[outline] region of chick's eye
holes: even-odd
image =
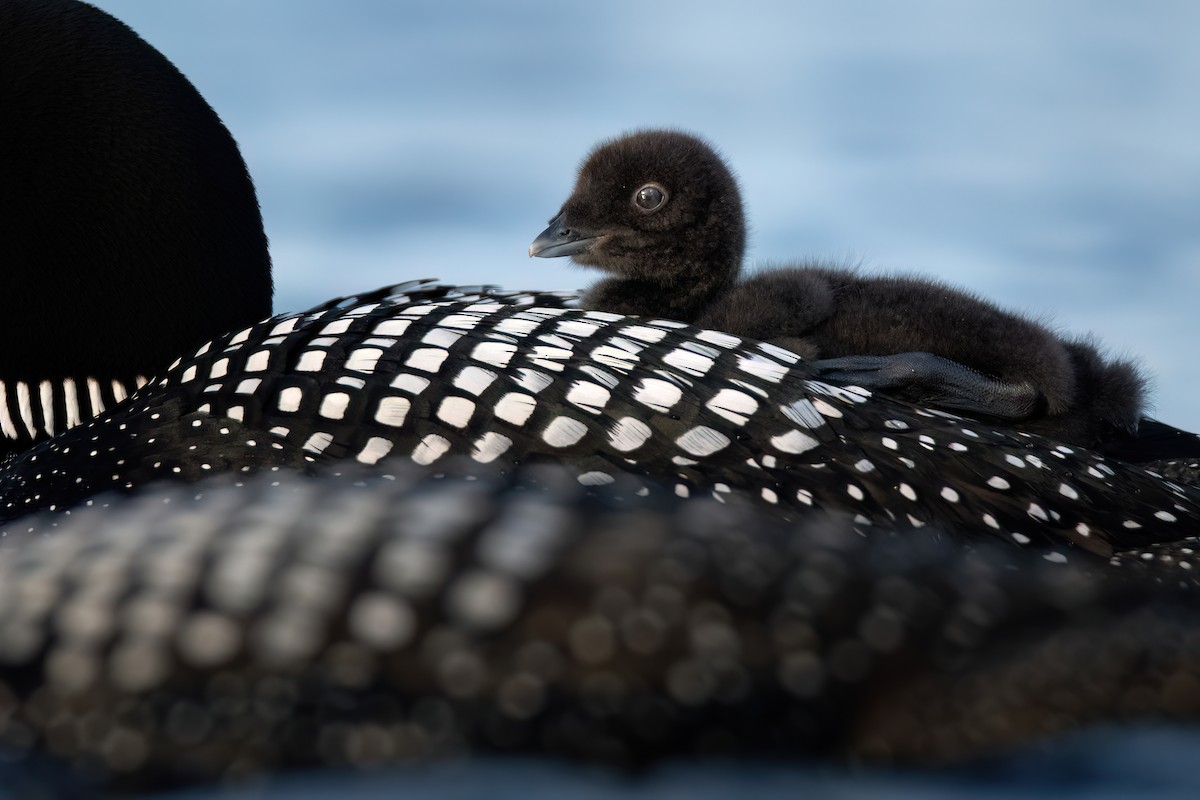
[[[660,186],[649,184],[640,188],[634,196],[634,202],[640,208],[646,211],[655,211],[665,203],[667,196],[665,192]]]

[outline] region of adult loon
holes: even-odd
[[[399,455],[428,465],[457,453],[512,466],[530,459],[549,458],[573,465],[585,482],[602,483],[632,471],[681,495],[744,493],[795,516],[815,507],[848,512],[864,527],[933,526],[970,538],[998,536],[1022,544],[1063,548],[1073,543],[1098,554],[1178,537],[1200,513],[1189,489],[1090,453],[822,383],[812,365],[777,347],[675,322],[564,308],[557,297],[535,293],[505,297],[411,284],[330,301],[317,308],[225,331],[225,317],[213,315],[213,340],[187,353],[134,396],[89,421],[14,455],[0,471],[0,513],[9,521],[40,508],[66,509],[105,489],[134,489],[160,477],[194,479],[226,470],[245,471],[267,466],[314,469],[347,457],[368,464]],[[177,206],[203,208],[215,185],[235,185],[250,228],[262,232],[252,190],[229,134],[170,63],[117,21],[81,2],[6,4],[3,30],[27,77],[4,90],[19,104],[71,81],[72,71],[33,69],[71,44],[71,68],[84,71],[93,93],[114,86],[110,115],[139,117],[143,102],[169,111],[176,96],[206,112],[174,124],[195,123],[209,156],[196,165],[172,149],[159,166],[155,149],[97,150],[96,154],[134,174],[176,174]],[[253,287],[269,287],[261,236],[231,236],[232,257]],[[185,260],[184,270],[219,276],[222,293],[234,293],[236,277],[218,272],[212,249],[200,265]],[[41,224],[58,196],[34,193],[18,218]],[[167,298],[144,297],[141,304],[189,305],[195,276],[184,277]],[[88,130],[68,127],[76,171],[87,174]],[[134,247],[120,254],[136,271],[176,272]],[[157,221],[149,230],[130,225],[125,240],[172,242],[172,232]],[[136,304],[120,322],[152,340],[156,317],[139,317]],[[120,205],[105,184],[75,184],[76,201],[101,186],[96,209]],[[91,296],[90,324],[100,326],[108,296],[116,293]],[[67,371],[84,374],[88,351],[58,348],[78,360]],[[113,78],[131,71],[142,78],[136,95]],[[47,148],[65,131],[39,129]],[[94,230],[58,228],[60,240]],[[120,349],[113,345],[101,366],[116,363]],[[231,172],[198,182],[193,173]],[[201,293],[205,308],[224,306]]]
[[[581,297],[584,308],[639,315],[661,315],[779,344],[814,360],[827,380],[854,383],[922,404],[978,415],[1077,445],[1091,447],[1135,432],[1144,405],[1144,382],[1131,363],[1103,359],[1092,344],[1079,340],[1063,341],[1042,325],[939,282],[916,277],[865,277],[848,270],[816,266],[771,269],[741,279],[746,226],[737,182],[719,155],[699,138],[672,130],[645,130],[600,143],[582,163],[571,197],[530,247],[531,256],[566,256],[614,275],[595,284]]]
[[[122,402],[10,457],[0,468],[0,497],[8,520],[0,549],[0,741],[142,781],[283,766],[399,760],[463,749],[563,753],[627,762],[698,752],[850,752],[888,756],[961,754],[978,733],[1004,731],[981,747],[1021,740],[1071,724],[1058,704],[1068,689],[1081,716],[1118,714],[1127,675],[1163,690],[1148,711],[1191,713],[1174,683],[1129,668],[1079,677],[1106,652],[1191,669],[1190,596],[1112,577],[1144,570],[1171,584],[1190,574],[1188,537],[1200,521],[1200,492],[1097,454],[821,382],[811,366],[779,347],[680,323],[566,308],[552,295],[504,295],[415,282],[212,333]],[[82,3],[13,3],[2,36],[104,36],[114,46],[140,39]],[[985,689],[1026,689],[1021,671],[996,679],[1014,659],[1035,670],[1071,644],[1068,675],[1031,698],[1040,713],[1025,716],[1020,694]],[[961,679],[964,702],[1010,698],[1003,716],[938,716],[929,688]],[[1005,547],[965,555],[921,532],[968,541],[997,537]],[[220,472],[237,482],[178,488],[161,478],[199,479]],[[323,481],[242,472],[320,471]],[[892,544],[850,530],[907,533]],[[530,469],[539,459],[567,464],[569,473]],[[123,503],[106,489],[146,491]]]

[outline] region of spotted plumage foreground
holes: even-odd
[[[369,465],[394,456],[428,466],[456,453],[507,467],[542,458],[569,464],[583,484],[602,485],[625,471],[642,476],[683,497],[744,494],[793,516],[814,508],[849,513],[860,528],[917,528],[931,524],[965,538],[998,537],[1012,543],[1051,548],[1046,557],[1061,560],[1072,547],[1103,555],[1185,537],[1200,526],[1200,493],[1137,468],[1032,436],[994,431],[981,424],[813,380],[808,365],[781,348],[677,323],[548,306],[554,297],[471,295],[416,283],[345,299],[302,313],[279,317],[213,340],[109,412],[9,461],[0,474],[0,491],[9,521],[39,508],[66,509],[102,490],[135,488],[162,477],[200,478],[213,473],[275,467],[315,470],[347,458]]]
[[[1194,715],[1200,711],[1200,648],[1194,594],[1047,562],[1010,548],[964,552],[928,537],[893,541],[850,535],[845,521],[822,517],[798,524],[746,505],[638,494],[639,482],[624,479],[590,492],[560,468],[532,467],[508,476],[452,461],[439,479],[415,470],[317,480],[275,475],[162,489],[122,503],[56,518],[54,536],[9,541],[0,551],[0,743],[30,755],[47,754],[114,781],[140,785],[241,774],[277,767],[384,763],[494,750],[564,755],[627,765],[679,754],[855,753],[873,758],[958,758],[1103,719]]]

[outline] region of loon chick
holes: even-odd
[[[1145,384],[1132,363],[1105,360],[1091,343],[1061,340],[1044,326],[945,284],[920,277],[863,277],[849,270],[814,266],[773,269],[740,279],[746,228],[737,182],[719,155],[701,139],[674,130],[645,130],[603,142],[583,161],[572,195],[529,248],[531,257],[571,256],[577,263],[598,267],[613,275],[590,288],[581,299],[582,307],[643,316],[664,316],[780,344],[812,360],[828,379],[877,389],[913,402],[978,415],[1075,444],[1090,446],[1134,432],[1142,411]]]
[[[212,109],[171,62],[118,21],[94,7],[71,0],[8,0],[0,5],[0,153],[0,238],[7,302],[0,321],[0,455],[21,450],[113,405],[185,351],[220,333],[271,315],[271,264],[255,192],[235,142]]]

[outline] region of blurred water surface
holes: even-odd
[[[1007,306],[1051,318],[1066,331],[1095,334],[1116,352],[1139,355],[1156,379],[1157,414],[1179,425],[1200,429],[1200,378],[1191,359],[1193,305],[1200,292],[1200,91],[1200,5],[1181,0],[1136,4],[1099,0],[986,4],[941,0],[817,2],[604,2],[433,0],[101,0],[100,4],[173,59],[217,109],[240,142],[259,190],[277,268],[277,309],[286,310],[386,282],[419,276],[529,288],[578,288],[595,277],[562,261],[530,261],[525,247],[567,195],[578,161],[597,140],[640,126],[677,126],[705,135],[727,155],[740,176],[753,229],[749,259],[758,264],[810,257],[859,262],[868,270],[918,271],[961,283]]]
[[[868,766],[850,767],[816,763],[793,765],[774,763],[670,763],[638,775],[625,775],[586,766],[524,759],[489,758],[406,769],[379,769],[365,772],[323,771],[269,776],[237,786],[205,787],[147,796],[147,800],[380,800],[628,800],[727,800],[738,797],[772,800],[803,798],[837,798],[841,800],[1072,800],[1076,798],[1092,800],[1191,800],[1200,795],[1200,776],[1190,766],[1200,742],[1200,733],[1176,728],[1145,727],[1132,732],[1100,729],[1025,748],[1017,753],[970,765],[938,769],[883,769]],[[70,795],[66,788],[58,795],[40,792],[35,784],[12,782],[0,763],[0,800],[35,800]]]

